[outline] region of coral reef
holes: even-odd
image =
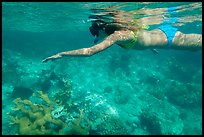
[[[123,85],[118,85],[115,92],[114,93],[114,99],[115,103],[120,104],[124,104],[128,103],[129,100],[131,95],[132,87],[128,84],[121,84]],[[127,95],[127,90],[129,92]]]
[[[125,125],[123,120],[118,117],[117,115],[111,114],[101,114],[101,116],[97,118],[95,122],[94,123],[94,128],[92,128],[92,134],[109,135],[125,135],[129,134],[127,129]]]
[[[55,100],[58,104],[62,104],[66,106],[70,100],[71,98],[72,88],[72,84],[70,80],[64,80],[63,85],[64,86],[60,86],[64,88],[58,90],[55,94],[54,96]]]
[[[64,85],[64,82],[63,82],[61,77],[63,77],[59,75],[61,74],[57,74],[52,70],[42,70],[40,74],[39,74],[42,78],[38,80],[37,84],[40,88],[41,89],[44,91],[48,92],[53,85],[56,85],[54,86],[59,87]]]
[[[157,117],[153,114],[146,112],[145,112],[141,114],[140,119],[141,123],[140,123],[143,128],[153,135],[157,135],[161,134],[161,127],[160,122],[158,118],[159,117]]]
[[[181,134],[183,129],[183,123],[180,117],[180,113],[179,110],[166,101],[163,101],[158,99],[151,95],[146,94],[145,99],[143,96],[143,100],[147,103],[145,103],[143,108],[142,109],[140,117],[140,123],[139,127],[149,132],[149,134],[153,134],[160,135],[158,134],[167,135],[172,134],[174,135]]]
[[[66,109],[62,105],[56,104],[56,102],[52,100],[48,97],[48,94],[41,92],[43,91],[38,91],[37,93],[33,93],[32,96],[35,97],[39,98],[43,101],[40,103],[35,103],[35,104],[29,100],[23,100],[20,98],[15,99],[14,101],[15,107],[12,109],[15,113],[11,115],[11,124],[13,125],[17,125],[17,134],[24,135],[43,135],[41,134],[48,135],[67,134],[71,135],[76,134],[81,135],[85,135],[89,134],[90,128],[90,122],[88,118],[84,116],[83,111],[84,113],[83,108],[80,112],[80,116],[78,118],[74,118],[69,126],[67,125],[66,120],[61,118],[63,116],[68,117],[68,113]]]
[[[56,109],[54,109],[51,113],[52,117],[56,119],[57,119],[63,116],[67,116],[67,109],[64,109],[64,106],[57,106]]]
[[[64,111],[67,110],[69,111],[69,113],[77,112],[75,111],[81,108],[79,108],[80,105],[83,109],[83,106],[79,104],[80,102],[77,103],[76,101],[74,102],[72,98],[72,94],[73,90],[72,92],[73,89],[71,80],[63,80],[63,85],[60,86],[60,89],[56,89],[58,90],[55,92],[53,96],[54,100],[58,106],[63,106]]]
[[[11,120],[12,120],[12,124],[18,125],[18,129],[17,134],[26,135],[30,135],[49,134],[59,134],[59,133],[62,129],[66,127],[66,124],[62,121],[58,119],[58,120],[52,118],[51,114],[53,107],[53,102],[49,99],[48,95],[43,93],[42,91],[38,91],[36,95],[36,93],[33,93],[33,97],[34,96],[41,98],[45,104],[34,104],[29,100],[22,100],[19,98],[15,99],[14,102],[16,106],[12,109],[15,111],[19,111],[15,113],[18,115],[12,117]]]
[[[88,118],[83,115],[84,110],[82,109],[83,110],[78,110],[80,111],[80,115],[79,117],[74,119],[72,122],[71,126],[65,130],[65,134],[74,135],[88,135],[90,130],[90,122]]]
[[[174,104],[187,108],[198,107],[198,105],[201,109],[202,100],[201,102],[202,90],[202,86],[198,84],[192,83],[183,83],[176,81],[171,81],[169,88],[168,86],[167,89],[167,90],[171,92],[166,92],[166,95],[169,101]]]

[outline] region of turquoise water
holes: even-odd
[[[146,14],[142,12],[134,12],[133,16],[138,19],[148,17],[154,17],[161,14],[166,20],[177,16],[178,20],[171,24],[184,33],[193,33],[202,34],[202,3],[178,2],[170,2],[166,3],[158,2],[153,3],[145,2],[136,3],[134,2],[125,2],[121,3],[117,2],[81,3],[25,3],[4,2],[2,12],[3,34],[2,38],[3,42],[2,71],[3,76],[2,87],[2,134],[98,134],[102,135],[113,134],[143,135],[162,134],[202,134],[202,51],[192,52],[188,51],[166,50],[158,50],[159,54],[155,55],[149,50],[127,50],[115,45],[102,52],[90,57],[67,57],[51,62],[43,63],[41,62],[44,58],[62,51],[71,50],[93,46],[94,37],[90,34],[89,29],[91,23],[88,17],[99,13],[94,13],[91,9],[99,9],[112,6],[116,10],[124,11],[132,15],[133,11],[157,11],[171,7],[178,7],[172,12],[155,12],[155,14]],[[158,27],[161,24],[149,25],[150,30]],[[51,103],[44,101],[47,94]],[[21,98],[22,100],[15,104],[14,99]],[[44,94],[37,92],[42,90]]]

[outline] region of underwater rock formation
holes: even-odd
[[[167,88],[167,90],[170,92],[166,92],[166,95],[168,99],[168,101],[174,104],[185,108],[189,108],[192,109],[192,107],[200,107],[201,109],[202,101],[202,86],[198,85],[200,84],[190,83],[183,83],[176,81],[172,81]]]
[[[166,101],[163,101],[158,99],[151,95],[146,94],[146,95],[145,99],[143,96],[143,101],[144,99],[146,103],[143,108],[140,117],[140,124],[139,126],[143,129],[149,132],[149,134],[160,135],[158,134],[167,135],[177,135],[182,133],[183,127],[183,122],[180,117],[180,113],[178,109]]]
[[[11,97],[14,98],[18,98],[27,99],[32,95],[34,91],[29,88],[28,88],[21,86],[17,86],[15,87],[14,88],[12,94],[11,92]]]
[[[115,103],[120,104],[124,104],[128,103],[128,102],[131,97],[132,88],[130,84],[121,84],[123,85],[118,85],[116,91],[114,93],[114,99]],[[127,95],[127,90],[129,92]]]

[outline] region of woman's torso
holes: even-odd
[[[129,33],[125,32],[128,34],[126,35],[131,35],[129,40],[128,40],[121,42],[116,43],[123,48],[128,49],[134,49],[141,50],[149,48],[165,48],[165,45],[167,45],[167,39],[164,33],[159,29],[155,29],[150,31],[145,30],[135,31],[129,31]]]

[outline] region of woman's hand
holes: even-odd
[[[58,59],[63,56],[59,55],[61,54],[57,54],[46,58],[43,60],[42,61],[43,63],[49,61],[50,60],[54,61],[52,60]]]

